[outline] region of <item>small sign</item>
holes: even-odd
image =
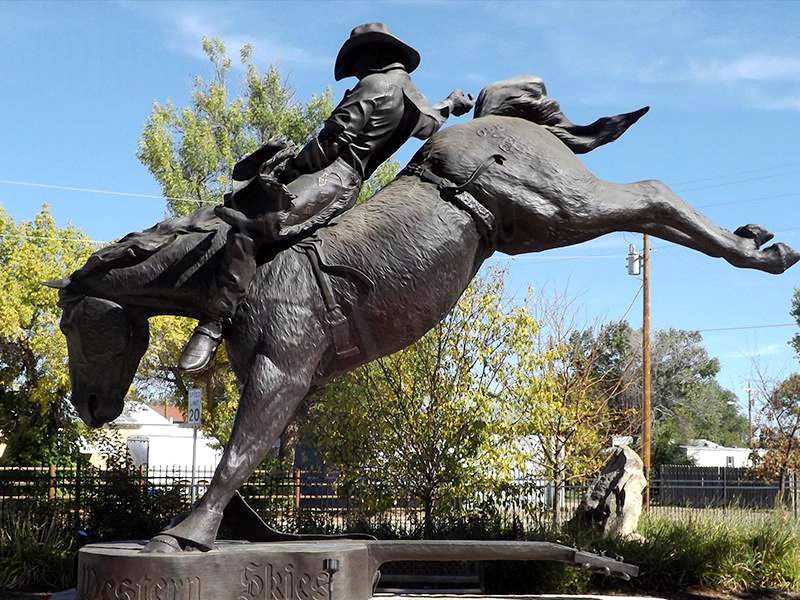
[[[198,388],[193,388],[188,390],[188,408],[187,423],[189,426],[198,427],[201,425],[202,406],[202,390]]]

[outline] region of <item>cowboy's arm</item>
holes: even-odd
[[[312,138],[291,162],[291,168],[300,174],[317,172],[334,162],[344,148],[354,141],[367,125],[378,104],[384,96],[384,89],[368,78],[361,81],[352,91],[348,92],[324,124],[320,132]]]
[[[465,94],[460,90],[454,90],[444,99],[431,106],[427,105],[420,116],[420,120],[413,134],[417,139],[427,139],[435,133],[444,123],[451,114],[455,116],[460,116],[468,112],[474,106],[474,101],[471,95]],[[427,103],[421,93],[417,102],[421,101]]]

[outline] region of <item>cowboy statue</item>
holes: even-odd
[[[215,279],[205,321],[199,324],[183,351],[178,367],[187,372],[200,372],[209,365],[223,337],[223,326],[231,320],[255,273],[257,256],[265,247],[278,249],[310,233],[354,205],[363,182],[411,137],[427,139],[440,128],[450,114],[457,116],[467,113],[474,104],[472,97],[458,90],[432,106],[413,84],[409,75],[420,63],[418,52],[391,34],[383,23],[372,23],[355,27],[339,52],[335,66],[336,81],[355,75],[360,82],[349,90],[318,133],[301,151],[274,170],[274,177],[264,177],[265,166],[288,149],[286,141],[272,141],[238,163],[233,172],[233,192],[226,195],[225,204],[214,209],[217,215],[232,226],[227,238],[223,264]]]

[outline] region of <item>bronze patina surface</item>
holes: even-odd
[[[367,173],[411,131],[428,138],[407,169],[369,201],[322,220],[295,238],[269,237],[269,226],[289,227],[298,195],[281,182],[286,164],[297,170],[297,155],[278,142],[267,146],[264,154],[240,167],[242,179],[252,174],[251,196],[224,207],[204,207],[189,215],[168,220],[97,251],[71,278],[50,284],[60,288],[61,326],[68,343],[73,404],[83,421],[95,428],[118,417],[139,363],[149,344],[148,318],[158,315],[178,315],[208,322],[220,298],[219,277],[237,275],[233,253],[252,267],[235,300],[236,308],[225,328],[198,334],[202,339],[223,338],[241,390],[235,421],[225,450],[208,489],[189,514],[152,540],[146,550],[160,554],[212,549],[227,506],[285,429],[300,405],[336,376],[416,342],[450,311],[486,259],[497,251],[513,255],[569,246],[616,231],[643,232],[725,260],[735,266],[780,275],[800,259],[796,251],[781,242],[762,248],[774,235],[752,223],[731,232],[713,223],[658,180],[614,184],[595,177],[575,156],[615,140],[642,116],[647,109],[600,119],[584,127],[568,121],[539,78],[527,76],[487,85],[476,100],[474,119],[440,130],[422,126],[427,111],[400,70],[414,68],[416,59],[404,50],[396,57],[401,67],[369,74],[403,101],[398,116],[411,109],[413,128],[390,129],[403,135],[355,149],[361,138],[348,128],[330,125],[339,137],[310,142],[323,156],[351,157],[347,167]],[[240,518],[255,524],[248,539],[260,541],[303,539],[262,528],[255,516],[242,509]],[[339,189],[329,201],[336,205],[346,187],[348,202],[360,181],[330,188],[327,172],[315,178],[321,194]],[[456,113],[472,103],[458,92],[436,110]],[[385,29],[374,24],[356,32],[398,47]],[[360,73],[353,51],[372,47],[351,42],[342,63]],[[407,547],[417,552],[448,548],[445,544]],[[203,561],[201,553],[174,560]],[[230,243],[232,237],[245,242],[243,247]],[[228,552],[250,552],[233,546]]]
[[[186,552],[166,555],[140,552],[146,542],[95,544],[83,548],[79,554],[78,596],[79,600],[105,600],[109,598],[122,598],[129,600],[369,600],[377,582],[381,565],[391,561],[504,560],[547,560],[561,562],[625,578],[638,574],[636,566],[556,544],[540,542],[375,541],[343,541],[260,543],[238,542],[220,542],[209,552]]]

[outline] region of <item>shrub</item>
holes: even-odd
[[[133,465],[124,442],[119,438],[106,438],[100,442],[102,455],[106,463],[106,470],[97,473],[96,477],[102,485],[94,486],[93,493],[87,493],[86,506],[88,516],[87,523],[88,529],[102,541],[112,541],[138,539],[148,539],[168,525],[172,518],[188,510],[190,502],[184,493],[185,482],[175,481],[173,485],[165,489],[152,487]]]
[[[32,591],[45,592],[65,589],[74,586],[74,558],[76,546],[75,535],[69,524],[68,515],[60,513],[46,505],[24,507],[20,510],[4,512],[0,518],[0,589],[18,591]]]
[[[771,518],[749,521],[715,518],[694,518],[678,521],[663,517],[645,517],[639,529],[645,539],[641,541],[597,540],[597,547],[622,555],[629,562],[640,566],[640,576],[628,584],[620,584],[597,580],[592,582],[599,586],[656,591],[670,591],[700,585],[728,592],[756,592],[766,589],[789,591],[800,591],[800,524],[779,514]]]

